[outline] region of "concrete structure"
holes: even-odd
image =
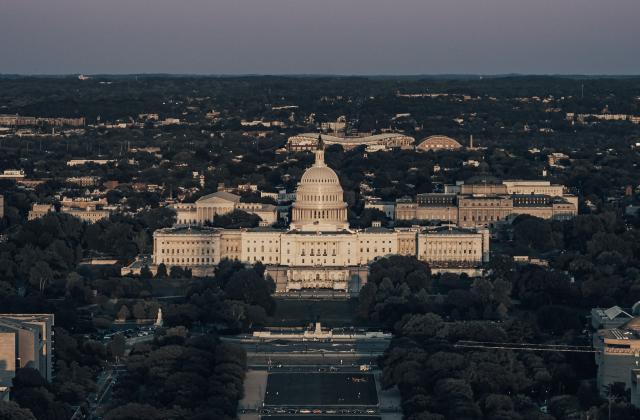
[[[55,211],[55,207],[51,204],[43,204],[33,203],[31,209],[28,214],[28,220],[34,220],[42,217],[46,215],[47,213]]]
[[[250,229],[220,229],[198,226],[183,226],[157,230],[154,235],[152,272],[161,264],[191,268],[195,275],[209,275],[223,258],[230,259],[252,264],[258,262],[265,264],[268,272],[276,280],[277,290],[281,292],[311,288],[317,288],[357,292],[365,282],[369,264],[377,259],[392,255],[411,255],[440,269],[476,269],[489,259],[489,230],[471,230],[455,228],[410,228],[386,229],[375,223],[370,229],[350,230],[347,220],[346,205],[337,174],[324,163],[324,151],[321,143],[316,153],[316,163],[304,173],[298,187],[289,229],[256,228]]]
[[[81,176],[79,177],[70,177],[66,179],[67,184],[68,183],[73,184],[80,186],[85,187],[95,186],[99,184],[100,178],[96,176]]]
[[[614,306],[608,309],[598,308],[593,308],[591,311],[591,316],[592,326],[594,330],[609,329],[617,328],[621,326],[632,319],[634,316],[627,312],[618,306]]]
[[[598,368],[597,381],[601,396],[605,398],[608,396],[607,386],[616,383],[621,383],[631,390],[631,403],[640,408],[640,317],[636,317],[615,328],[599,330],[594,336],[594,348],[598,351],[595,357]]]
[[[415,141],[413,137],[398,133],[385,133],[381,134],[360,136],[342,137],[334,135],[322,135],[322,139],[325,145],[339,144],[346,150],[361,146],[384,146],[384,149],[391,149],[395,148],[408,149],[412,149]],[[311,151],[317,148],[319,135],[316,133],[304,133],[289,138],[287,144],[288,151]]]
[[[104,159],[72,159],[68,161],[67,162],[67,166],[78,166],[87,164],[106,165],[110,163],[116,163],[116,160]]]
[[[343,340],[350,341],[354,340],[381,339],[391,340],[392,334],[379,331],[346,331],[342,329],[330,329],[322,328],[321,322],[316,322],[312,328],[304,329],[295,329],[272,331],[270,330],[253,332],[252,337],[263,340],[273,340],[314,341],[324,341]]]
[[[454,139],[447,136],[435,135],[422,139],[416,147],[416,151],[447,151],[460,150],[463,146],[459,142]]]
[[[106,199],[93,200],[89,199],[76,199],[62,198],[60,212],[71,215],[89,223],[94,223],[100,220],[108,218],[112,212],[104,208],[107,204]],[[33,220],[42,217],[50,212],[55,212],[55,207],[50,204],[38,204],[34,203],[28,215],[28,220]]]
[[[561,163],[560,162],[564,160],[569,160],[570,158],[569,156],[563,153],[556,152],[552,153],[551,153],[547,156],[548,164],[551,167],[562,167]]]
[[[73,118],[57,118],[37,117],[21,116],[17,114],[13,115],[2,114],[0,117],[0,126],[9,126],[13,127],[26,126],[44,126],[44,125],[61,127],[62,126],[83,127],[85,124],[85,117]]]
[[[367,200],[364,205],[364,208],[375,209],[383,212],[388,219],[393,220],[395,219],[395,214],[396,204],[393,202],[383,201],[378,199],[376,200]]]
[[[101,220],[109,218],[111,212],[107,210],[95,208],[84,208],[62,207],[59,212],[68,214],[88,223],[95,223]]]
[[[4,170],[2,174],[0,174],[0,179],[19,180],[21,180],[25,178],[25,173],[23,170],[11,169],[6,169],[8,170]]]
[[[397,199],[395,211],[396,220],[430,220],[456,224],[461,227],[491,226],[499,222],[511,219],[523,214],[548,219],[568,219],[578,214],[578,197],[564,193],[564,186],[551,184],[547,181],[508,180],[498,183],[462,183],[445,188],[446,193],[437,193],[417,194],[415,201],[408,198]]]
[[[276,223],[278,218],[277,207],[271,204],[255,203],[245,203],[240,201],[240,196],[223,191],[219,191],[199,198],[195,203],[182,203],[171,205],[176,211],[176,225],[203,225],[207,222],[213,222],[215,216],[224,215],[232,212],[235,210],[241,210],[259,216],[266,224],[271,225]]]
[[[17,369],[26,367],[36,369],[49,382],[52,378],[53,368],[52,363],[54,314],[0,314],[0,387],[11,387],[13,378]]]

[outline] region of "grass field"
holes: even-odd
[[[265,399],[265,406],[361,406],[377,406],[378,400],[374,376],[370,374],[352,373],[270,373],[268,377]]]
[[[357,299],[341,300],[281,299],[276,299],[276,312],[268,321],[268,326],[305,326],[311,323],[319,321],[326,327],[363,326],[368,326],[361,320],[357,319],[356,312],[358,303]]]

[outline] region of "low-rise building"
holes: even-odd
[[[631,391],[631,403],[637,407],[640,407],[640,365],[640,317],[634,317],[618,327],[598,330],[594,336],[595,360],[598,367],[597,382],[600,395],[604,398],[609,397],[608,388],[611,384],[619,383]]]
[[[28,214],[28,220],[34,220],[42,217],[51,212],[55,212],[55,207],[51,204],[43,204],[33,203],[31,209]]]
[[[548,164],[551,167],[558,167],[562,168],[562,161],[564,161],[569,160],[569,156],[563,153],[555,152],[556,153],[551,153],[547,156]]]
[[[237,195],[222,191],[219,191],[199,198],[195,203],[180,203],[172,205],[177,214],[176,221],[176,225],[203,225],[208,222],[213,222],[215,216],[228,214],[236,210],[241,210],[259,216],[265,223],[270,225],[276,223],[278,219],[277,207],[271,204],[257,203],[246,203],[240,201],[241,197]]]
[[[53,336],[54,314],[0,314],[0,387],[11,387],[17,368],[34,368],[48,381],[52,380],[53,368],[52,356],[53,352]]]
[[[26,175],[24,171],[23,170],[13,169],[6,169],[8,170],[4,170],[2,174],[0,174],[0,179],[19,180],[24,179]]]
[[[385,149],[412,149],[415,141],[415,138],[399,133],[381,133],[383,134],[355,136],[343,136],[323,134],[322,139],[325,145],[331,145],[336,144],[340,145],[346,150],[352,149],[359,146],[376,146],[380,145],[385,147]],[[287,142],[287,149],[290,151],[311,151],[315,150],[318,144],[319,135],[316,133],[305,133],[290,137]]]
[[[117,160],[105,159],[72,159],[68,161],[67,162],[67,166],[78,166],[87,164],[106,165],[110,163],[115,163],[116,161]]]
[[[85,208],[63,207],[59,210],[62,213],[68,214],[88,223],[95,223],[101,220],[109,218],[111,213],[109,210],[93,208],[91,207]]]
[[[578,197],[564,193],[564,186],[554,185],[547,181],[533,181],[509,180],[498,183],[460,183],[454,186],[445,186],[445,193],[434,193],[418,194],[414,202],[409,197],[396,200],[395,220],[429,220],[456,224],[461,227],[491,226],[524,214],[546,219],[565,220],[578,214]]]
[[[384,201],[378,199],[369,200],[365,201],[364,208],[376,209],[384,213],[387,218],[391,220],[395,220],[395,208],[396,206],[394,202]]]
[[[73,184],[80,186],[85,187],[95,186],[99,184],[100,178],[96,176],[81,176],[79,177],[70,177],[66,179],[67,184],[68,183]]]
[[[439,135],[435,135],[422,139],[416,147],[416,151],[453,151],[462,149],[463,147],[458,141],[454,139],[447,136]]]

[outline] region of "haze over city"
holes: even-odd
[[[190,0],[180,1],[158,0],[5,0],[0,15],[0,74],[141,73],[202,74],[549,74],[637,74],[640,68],[637,41],[640,37],[640,3],[636,0],[391,0]]]
[[[640,420],[640,87],[640,0],[0,0],[0,420]]]

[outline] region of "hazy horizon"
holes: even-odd
[[[640,2],[636,0],[536,0],[399,0],[392,3],[379,0],[186,0],[179,3],[168,0],[55,0],[22,0],[5,4],[0,19],[0,58],[0,74],[41,75],[101,74],[108,75],[162,74],[204,76],[282,75],[371,76],[474,76],[478,75],[623,76],[640,74],[640,55],[638,51]]]

